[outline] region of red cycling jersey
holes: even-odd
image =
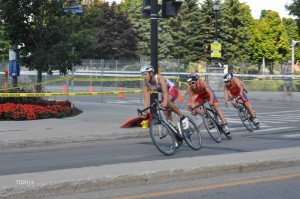
[[[189,84],[188,89],[188,90],[194,92],[192,93],[197,94],[197,96],[195,100],[199,104],[204,102],[206,98],[207,99],[210,100],[210,96],[209,94],[206,90],[204,86],[202,81],[200,80],[197,81],[198,86],[197,89],[193,89]],[[210,89],[213,95],[213,103],[214,103],[218,102],[217,98],[212,90]]]
[[[239,96],[241,92],[241,88],[239,87],[234,79],[232,79],[231,82],[231,84],[227,86],[227,85],[225,86],[226,88],[230,93],[233,98],[235,98]],[[242,93],[242,100],[244,103],[249,101],[244,91]]]

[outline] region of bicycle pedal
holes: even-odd
[[[159,137],[159,139],[162,139],[166,137],[166,135],[162,135],[164,136]]]

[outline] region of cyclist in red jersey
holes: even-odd
[[[245,106],[249,111],[250,114],[253,119],[253,122],[257,124],[259,123],[258,119],[257,119],[252,107],[250,104],[246,94],[240,82],[233,78],[233,76],[229,73],[228,72],[223,78],[225,85],[224,90],[224,94],[227,108],[228,106],[229,97],[234,98],[240,96]]]
[[[214,106],[214,108],[216,111],[222,122],[222,127],[224,131],[227,135],[230,134],[230,130],[225,119],[223,114],[218,105],[218,101],[216,96],[212,89],[209,86],[205,81],[199,79],[198,75],[194,73],[193,73],[187,78],[187,82],[189,83],[188,89],[188,93],[189,97],[191,100],[191,107],[194,107],[205,102],[206,99],[208,99],[210,104]],[[195,109],[196,113],[203,115],[203,111],[199,108]],[[193,95],[197,95],[196,99]]]

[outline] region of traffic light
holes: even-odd
[[[143,17],[146,18],[150,18],[151,12],[151,0],[143,0],[142,11]]]
[[[162,5],[162,18],[165,18],[172,17],[176,16],[179,11],[182,4],[182,2],[177,0],[163,0]]]

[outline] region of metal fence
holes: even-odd
[[[95,91],[105,91],[110,90],[117,91],[122,87],[128,89],[141,89],[142,83],[141,76],[139,72],[140,67],[145,64],[149,64],[149,62],[144,60],[82,60],[82,64],[74,67],[72,71],[68,71],[67,76],[61,76],[59,71],[54,71],[52,75],[43,72],[43,81],[42,85],[44,92],[61,92],[63,85],[66,85],[68,91],[77,92],[86,92],[91,90],[91,88]],[[175,82],[180,89],[186,89],[186,78],[190,71],[201,71],[199,74],[201,78],[206,80],[215,91],[221,91],[223,88],[223,84],[222,77],[227,70],[226,68],[220,67],[219,68],[211,67],[207,64],[195,64],[191,66],[182,64],[177,60],[172,61],[162,61],[158,63],[162,69],[162,74],[167,76]],[[285,91],[286,82],[283,75],[271,75],[266,73],[252,74],[246,74],[244,69],[240,71],[243,73],[236,73],[234,74],[244,81],[250,91]],[[34,86],[37,82],[37,71],[29,71],[25,68],[22,68],[20,77],[18,77],[18,85],[29,89],[30,90],[34,90]],[[293,92],[300,92],[300,80],[299,76],[292,76],[291,87]],[[8,69],[8,64],[3,62],[0,66],[0,74],[6,69]],[[9,84],[11,82],[11,78],[6,79],[1,75],[1,86],[6,80]],[[237,68],[238,65],[229,67]],[[241,64],[241,66],[245,66],[247,64]],[[67,77],[72,77],[73,79],[65,78]]]

